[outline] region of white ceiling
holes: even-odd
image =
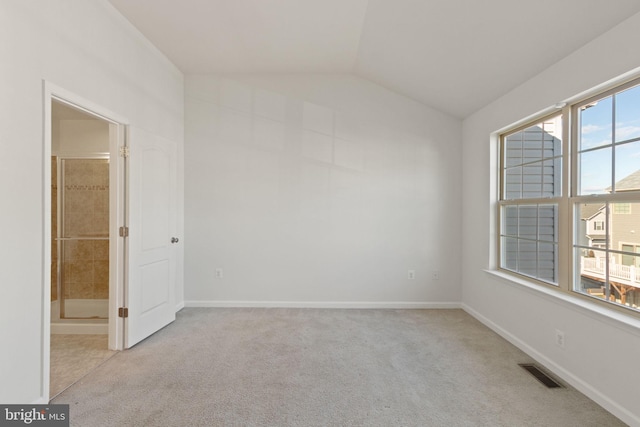
[[[640,10],[640,0],[279,0],[108,0],[185,73],[352,73],[462,119],[538,73]]]

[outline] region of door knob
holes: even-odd
[[[179,238],[175,237],[172,237],[171,239],[171,243],[177,243],[179,242]]]

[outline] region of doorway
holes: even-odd
[[[51,106],[51,304],[50,397],[54,397],[116,352],[109,349],[108,336],[109,307],[110,219],[109,199],[110,177],[109,122],[86,113],[54,99]]]
[[[119,121],[106,111],[64,90],[45,83],[44,187],[50,191],[45,191],[44,237],[45,243],[44,262],[51,272],[45,276],[43,311],[43,351],[42,394],[46,402],[123,348],[123,320],[117,317],[118,307],[122,305],[125,282],[125,241],[119,237],[118,225],[125,222],[125,160],[119,156],[120,147],[126,147],[124,121]]]

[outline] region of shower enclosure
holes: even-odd
[[[83,323],[94,326],[94,333],[96,324],[106,324],[108,317],[109,283],[109,157],[89,158],[52,157],[52,242],[52,319],[54,323]]]

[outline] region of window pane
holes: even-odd
[[[617,260],[612,260],[609,266],[609,270],[610,300],[614,301],[619,304],[625,305],[637,309],[640,303],[640,272],[638,268],[640,261],[637,256],[627,255],[622,255],[626,260],[625,264],[618,263]]]
[[[558,248],[557,243],[557,216],[558,206],[554,204],[533,204],[531,205],[505,206],[502,210],[502,232],[501,249],[502,253],[501,264],[502,268],[508,269],[522,274],[552,283],[557,283]]]
[[[562,123],[560,115],[505,137],[504,142],[504,159],[502,183],[504,192],[503,197],[506,201],[525,198],[552,197],[561,195],[561,177]]]
[[[561,195],[561,174],[554,171],[560,171],[561,163],[561,158],[531,163],[524,166],[513,167],[506,169],[504,178],[505,184],[504,200],[512,200],[526,198],[552,197]]]
[[[537,278],[553,283],[557,283],[557,276],[556,278],[557,271],[556,267],[558,264],[558,252],[556,244],[550,243],[538,242],[538,267]]]
[[[518,236],[518,206],[506,206],[503,210],[503,215],[502,219],[503,229],[502,233],[505,235]]]
[[[557,224],[558,215],[557,214],[558,206],[551,204],[546,205],[540,205],[538,209],[538,240],[557,243],[558,239],[557,234],[558,229]]]
[[[640,190],[640,141],[620,145],[615,147],[615,181],[616,179],[615,191],[625,191]]]
[[[507,169],[503,178],[504,184],[504,200],[511,200],[518,199],[522,198],[522,183],[523,179],[522,172],[522,167],[518,166]]]
[[[609,204],[609,215],[605,203],[580,204],[577,209],[577,220],[581,222],[577,227],[575,254],[576,264],[576,276],[574,289],[582,293],[632,308],[638,309],[640,294],[640,238],[638,234],[640,227],[640,203],[621,202]],[[604,222],[604,231],[599,230],[599,222]]]
[[[531,205],[505,206],[502,211],[502,234],[508,236],[519,237],[524,239],[537,240],[554,243],[557,243],[557,205],[553,204],[542,204],[540,205]]]
[[[640,86],[636,86],[615,95],[616,115],[615,140],[618,142],[640,137]]]
[[[600,149],[579,154],[579,160],[580,164],[579,169],[579,194],[583,195],[588,194],[601,194],[609,192],[612,184],[611,179],[612,173],[611,169],[612,165],[611,156],[612,150],[609,146],[608,148]]]
[[[542,160],[561,155],[561,144],[562,130],[560,116],[558,116],[510,135],[506,137],[505,146],[505,166],[510,166],[519,165]]]
[[[596,147],[608,145],[612,143],[611,139],[612,131],[612,98],[608,97],[593,103],[583,106],[580,110],[580,135],[579,150],[581,151]]]
[[[503,237],[501,242],[502,256],[502,260],[501,264],[503,268],[508,269],[514,271],[518,271],[517,264],[518,242],[517,238]]]
[[[523,162],[523,133],[517,133],[507,137],[505,144],[505,167],[509,167],[521,165]]]
[[[538,231],[537,224],[537,206],[520,206],[518,214],[519,215],[518,228],[518,236],[523,238],[532,239],[536,240]]]
[[[603,298],[607,298],[608,288],[606,281],[606,252],[598,250],[577,248],[575,257],[577,265],[576,270],[575,290],[593,296]]]
[[[633,254],[635,246],[640,246],[640,203],[616,203],[611,210],[611,219],[610,234],[611,249],[618,250],[627,250]],[[631,246],[627,249],[622,248],[624,245]],[[622,261],[618,256],[616,261],[620,263]]]
[[[575,240],[577,245],[592,248],[606,248],[606,205],[603,201],[602,203],[584,204],[577,205],[576,220],[576,233]]]

